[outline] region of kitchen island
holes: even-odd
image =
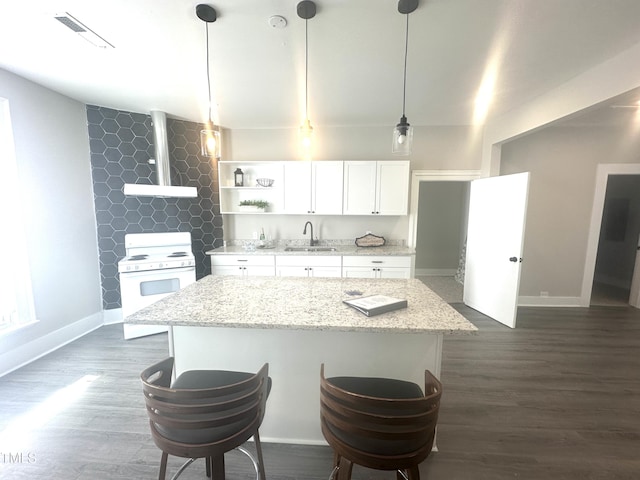
[[[306,444],[323,444],[319,416],[319,365],[324,362],[327,376],[349,375],[387,376],[411,381],[423,385],[425,368],[440,377],[443,335],[473,333],[477,329],[449,305],[417,279],[380,279],[208,276],[126,318],[130,324],[165,324],[171,327],[169,333],[170,354],[175,356],[177,374],[187,370],[208,368],[256,371],[268,361],[273,384],[260,436],[266,441]],[[406,299],[409,307],[369,318],[345,304],[342,300],[376,294]]]

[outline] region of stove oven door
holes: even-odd
[[[126,317],[180,289],[196,281],[194,267],[185,267],[172,269],[135,272],[126,272],[120,273],[120,281],[123,319],[125,317],[124,330],[124,339],[130,339],[168,331],[168,326],[140,325],[126,324]]]

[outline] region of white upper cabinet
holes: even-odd
[[[348,215],[406,215],[408,207],[408,197],[410,165],[410,161],[344,161],[343,214]]]
[[[306,162],[284,162],[284,213],[291,214],[309,214],[342,215],[343,161],[308,161]]]
[[[410,161],[303,161],[257,162],[219,161],[219,182],[221,213],[241,214],[246,213],[340,215],[406,215],[408,208]],[[244,175],[243,186],[235,186],[234,172],[240,168]],[[242,206],[249,201],[269,205],[263,210]],[[273,180],[273,185],[266,187],[257,184],[257,180],[262,178]]]

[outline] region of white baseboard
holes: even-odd
[[[448,276],[452,277],[456,275],[457,269],[437,269],[419,268],[415,268],[415,276]]]
[[[0,355],[0,377],[5,375],[73,341],[102,326],[104,316],[103,312],[98,312],[36,339]]]
[[[107,325],[121,323],[123,322],[123,316],[121,307],[115,309],[103,310],[104,320],[104,325]]]
[[[568,297],[550,296],[546,297],[534,296],[520,296],[518,299],[518,306],[549,307],[581,307],[581,297]]]

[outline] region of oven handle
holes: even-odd
[[[191,266],[189,267],[180,267],[167,269],[125,272],[120,272],[120,278],[135,278],[152,275],[157,276],[163,275],[164,276],[171,276],[182,273],[195,271],[195,266]]]

